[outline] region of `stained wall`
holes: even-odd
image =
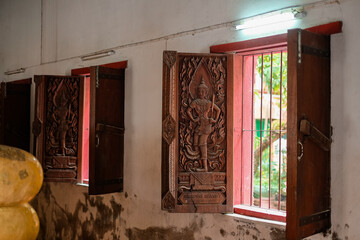
[[[356,239],[360,234],[360,229],[356,227],[360,219],[360,212],[356,209],[360,198],[356,183],[360,181],[358,158],[360,149],[357,141],[360,137],[358,104],[360,96],[360,69],[358,65],[360,31],[358,27],[360,23],[360,2],[356,0],[325,1],[307,0],[286,1],[282,0],[232,0],[224,1],[208,0],[188,1],[164,0],[140,1],[124,0],[120,1],[72,0],[55,1],[51,0],[1,0],[0,5],[0,81],[9,81],[31,77],[36,74],[69,75],[70,69],[127,60],[125,108],[125,161],[124,192],[97,196],[88,196],[86,187],[63,183],[45,183],[40,193],[32,203],[38,212],[41,223],[40,239],[198,239],[203,240],[234,239],[283,239],[285,226],[269,222],[261,222],[235,216],[218,214],[170,214],[160,210],[161,160],[162,51],[173,50],[184,52],[209,52],[209,46],[218,44],[244,40],[284,32],[283,30],[275,30],[267,33],[234,31],[232,22],[242,18],[292,5],[307,4],[308,17],[293,26],[304,28],[342,19],[344,24],[343,33],[332,36],[331,78],[332,88],[332,124],[334,128],[332,155],[332,227],[331,232],[314,236],[307,239]],[[83,62],[79,56],[104,49],[115,49],[116,54],[106,58]],[[3,72],[22,67],[27,68],[24,74],[5,76]]]

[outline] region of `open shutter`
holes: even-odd
[[[331,141],[330,110],[330,37],[312,33],[302,30],[295,29],[288,32],[288,152],[287,191],[287,239],[300,239],[325,230],[330,227],[330,145]]]
[[[44,171],[44,181],[57,181],[76,182],[78,163],[81,158],[81,134],[82,114],[84,83],[83,77],[57,76],[35,76],[36,90],[35,95],[35,110],[33,126],[33,133],[35,138],[34,145],[35,149],[34,153],[41,163]]]
[[[0,144],[4,144],[4,139],[5,135],[4,134],[5,130],[4,125],[5,124],[4,119],[4,103],[6,83],[5,82],[1,82],[3,83],[0,83]]]
[[[113,192],[123,192],[123,176],[124,154],[124,88],[125,84],[124,77],[125,69],[115,69],[97,66],[90,69],[90,133],[89,186],[89,194],[101,194]]]
[[[25,79],[16,81],[4,83],[1,84],[1,113],[0,122],[1,127],[0,140],[0,144],[16,147],[22,149],[26,151],[30,151],[30,95],[31,79]]]
[[[232,159],[233,113],[232,109],[233,103],[232,89],[233,85],[233,55],[217,54],[197,54],[179,53],[172,51],[165,51],[163,57],[163,99],[162,134],[162,209],[172,212],[233,212],[232,185]]]

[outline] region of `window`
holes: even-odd
[[[163,66],[162,193],[162,209],[172,212],[233,212],[233,205],[247,204],[253,209],[245,209],[255,213],[254,208],[265,207],[267,211],[260,212],[260,217],[264,217],[272,208],[281,213],[282,200],[281,177],[281,167],[276,174],[280,177],[265,176],[257,179],[255,175],[266,172],[259,169],[266,161],[273,167],[283,165],[286,161],[286,217],[287,239],[300,239],[325,230],[330,226],[330,86],[330,40],[329,36],[315,34],[304,30],[292,29],[287,34],[212,47],[211,52],[234,54],[195,54],[164,51]],[[277,84],[275,80],[264,78],[265,71],[274,71],[269,75],[275,74],[274,60],[287,55],[287,85],[284,76],[278,83],[279,89],[275,89],[263,81],[274,81],[273,85]],[[256,144],[263,149],[258,169],[253,167],[254,148]],[[273,68],[264,68],[265,57],[273,59]],[[258,107],[259,117],[253,105],[264,104],[268,98],[268,108]],[[263,198],[270,198],[278,193],[277,201],[262,202]],[[246,81],[246,76],[255,75],[260,72],[260,82],[253,76],[251,81]],[[273,146],[266,150],[263,139],[269,139]],[[272,112],[266,121],[261,114],[267,110]],[[271,178],[281,182],[272,190]],[[341,23],[334,23],[335,29],[341,30]],[[324,28],[326,33],[334,33],[333,29],[327,29],[328,25]],[[276,162],[269,161],[269,158],[279,158]],[[264,181],[267,188],[263,192],[262,188]],[[322,28],[312,28],[311,31],[315,32]],[[287,95],[287,102],[283,103],[285,99],[283,95]],[[255,100],[254,94],[261,100]],[[246,174],[255,170],[255,174]],[[286,160],[284,145],[286,145]],[[244,88],[251,89],[250,93]]]
[[[100,66],[73,70],[72,74],[77,76],[35,76],[36,88],[36,107],[35,118],[33,126],[36,146],[36,156],[43,165],[45,181],[59,181],[89,183],[89,194],[100,194],[119,191],[123,189],[124,120],[124,70],[127,62],[122,62]]]

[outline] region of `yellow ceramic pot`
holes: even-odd
[[[35,211],[28,203],[24,203],[9,207],[0,207],[0,240],[36,240],[39,230],[39,220],[37,215]]]
[[[43,173],[41,165],[33,155],[27,152],[17,148],[1,145],[0,146],[0,207],[7,206],[13,206],[17,204],[26,203],[30,201],[40,190],[43,180]]]

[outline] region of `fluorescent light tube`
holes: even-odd
[[[252,28],[266,25],[273,24],[281,22],[289,21],[294,19],[294,14],[291,12],[285,12],[287,13],[274,14],[276,15],[268,16],[260,16],[248,19],[244,19],[242,24],[236,26],[235,28],[238,30],[249,28]]]
[[[105,51],[89,54],[81,57],[82,61],[90,60],[104,57],[109,56],[115,54],[115,51],[113,50],[108,50],[106,51]]]
[[[5,75],[9,75],[21,73],[25,72],[25,68],[20,68],[18,69],[4,72]]]
[[[240,24],[235,26],[235,29],[238,30],[252,28],[260,27],[279,23],[288,22],[292,20],[298,19],[302,18],[306,16],[306,12],[304,11],[303,7],[291,7],[293,8],[284,9],[259,15],[241,20],[240,19]]]

